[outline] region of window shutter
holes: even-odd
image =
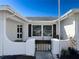
[[[28,37],[31,37],[31,24],[28,24]]]
[[[53,38],[56,38],[56,24],[53,24]]]

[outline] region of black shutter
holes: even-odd
[[[53,24],[53,38],[56,38],[56,24]]]
[[[31,24],[28,24],[28,37],[31,37]]]

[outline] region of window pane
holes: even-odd
[[[17,25],[17,28],[19,28],[19,25]]]
[[[19,33],[19,28],[17,28],[17,32]]]
[[[20,38],[22,38],[22,34],[20,34]]]
[[[17,34],[17,38],[19,38],[19,34]]]
[[[22,28],[20,28],[20,33],[22,33]]]
[[[46,36],[52,36],[52,25],[44,25],[43,28],[43,35]]]
[[[22,28],[22,25],[19,26]]]
[[[33,36],[41,36],[41,25],[33,25]]]
[[[22,38],[22,33],[23,35],[22,31],[23,33],[22,25],[17,25],[17,38]]]

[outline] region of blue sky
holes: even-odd
[[[0,0],[0,5],[9,5],[16,11],[24,16],[57,16],[58,14],[58,10],[57,12],[58,8],[58,3],[57,5],[58,1],[59,0]],[[75,8],[79,8],[79,0],[61,0],[61,15],[62,15],[69,10]]]

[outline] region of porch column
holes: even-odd
[[[41,36],[43,40],[43,25],[41,25]]]
[[[0,10],[0,56],[3,56],[4,54],[4,43],[6,36],[6,17],[7,17],[5,12],[1,12]]]
[[[58,21],[59,23],[59,41],[60,39],[60,20]]]

